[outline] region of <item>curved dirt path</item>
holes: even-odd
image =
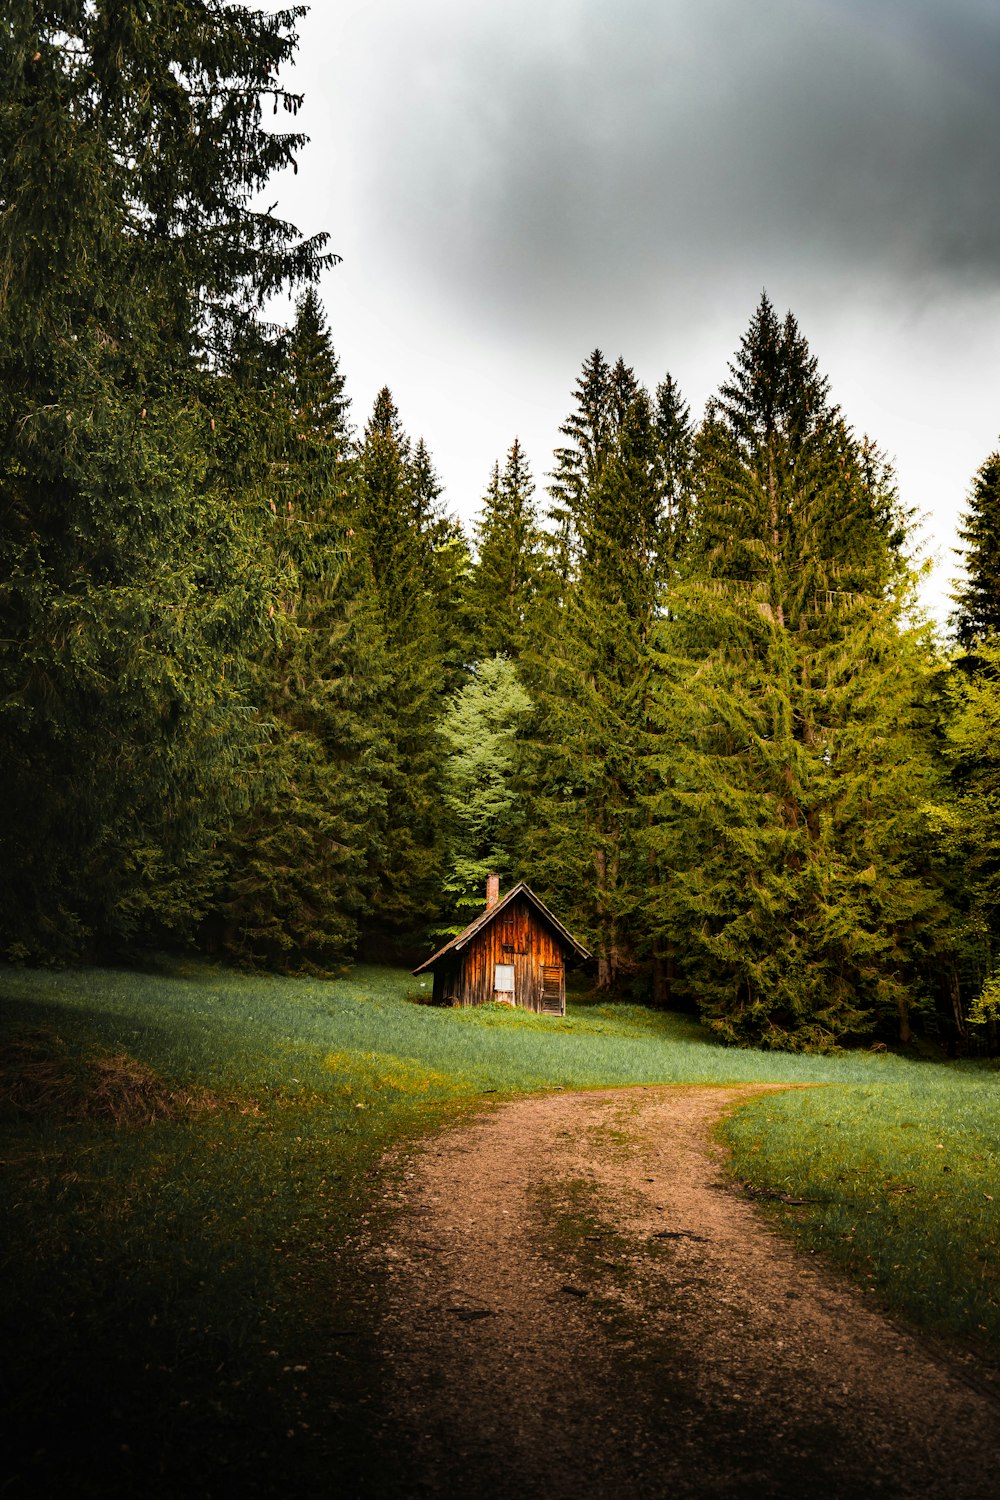
[[[725,1190],[720,1153],[709,1138],[712,1123],[752,1089],[654,1088],[541,1096],[500,1106],[432,1140],[405,1167],[394,1197],[395,1235],[382,1249],[390,1301],[380,1337],[385,1383],[380,1494],[461,1498],[686,1496],[987,1498],[1000,1494],[1000,1403],[986,1373],[943,1358],[868,1306],[864,1295],[830,1275],[769,1229],[751,1203]]]

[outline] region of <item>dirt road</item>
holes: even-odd
[[[867,1305],[866,1297],[830,1275],[768,1229],[755,1207],[726,1188],[710,1126],[748,1090],[659,1088],[537,1097],[493,1109],[434,1140],[408,1166],[395,1195],[395,1232],[380,1251],[391,1293],[380,1341],[385,1380],[380,1493],[406,1496],[499,1497],[796,1496],[994,1497],[1000,1493],[1000,1407],[987,1373],[932,1351]]]

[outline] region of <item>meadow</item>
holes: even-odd
[[[723,1049],[689,1017],[573,997],[565,1019],[492,1008],[444,1012],[420,1003],[420,984],[401,971],[360,966],[341,981],[289,980],[169,961],[145,970],[0,971],[3,1151],[9,1230],[4,1258],[5,1413],[18,1455],[5,1477],[11,1494],[146,1495],[269,1493],[278,1468],[288,1493],[329,1487],[332,1463],[342,1483],[377,1485],[379,1285],[366,1273],[364,1238],[384,1232],[376,1190],[386,1171],[403,1171],[406,1145],[464,1111],[522,1091],[658,1083],[820,1085],[756,1098],[721,1124],[736,1178],[807,1244],[855,1275],[882,1304],[936,1331],[1000,1350],[1000,1177],[996,1127],[1000,1072],[990,1063],[914,1061],[883,1052],[817,1057]]]

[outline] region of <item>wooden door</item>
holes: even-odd
[[[562,1015],[565,1009],[564,996],[564,968],[562,964],[542,965],[541,1008],[542,1013]]]

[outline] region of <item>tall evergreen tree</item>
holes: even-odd
[[[575,563],[575,548],[582,519],[586,513],[589,495],[603,468],[613,437],[612,398],[612,371],[601,350],[595,348],[585,361],[573,393],[577,404],[559,430],[565,444],[556,448],[549,492],[550,497],[549,518],[553,525],[552,545],[557,573],[566,579]]]
[[[674,562],[681,556],[692,525],[694,440],[695,434],[688,405],[684,401],[677,382],[669,373],[655,390],[654,416],[658,446],[658,467],[666,550]]]
[[[991,1030],[991,1050],[995,1050],[1000,1018],[1000,749],[1000,637],[993,633],[975,636],[975,670],[968,670],[968,660],[949,675],[950,700],[946,731],[957,798],[956,817],[948,829],[948,841],[962,875],[962,919],[959,932],[973,1020],[985,1022]],[[964,1006],[957,1004],[955,1018],[960,1030],[964,1019]]]
[[[422,540],[426,572],[424,587],[429,591],[432,610],[435,617],[440,655],[444,668],[444,690],[454,691],[467,680],[472,651],[472,630],[468,602],[468,587],[472,564],[468,542],[460,522],[446,512],[441,502],[442,485],[423,438],[417,440],[410,463],[410,486],[413,499],[413,523],[416,536]]]
[[[641,945],[637,915],[648,874],[648,855],[639,833],[646,819],[642,800],[649,787],[643,751],[651,693],[651,636],[658,613],[665,565],[656,432],[649,399],[621,360],[608,372],[600,412],[588,416],[589,391],[604,367],[596,354],[587,363],[576,393],[588,395],[563,431],[576,435],[576,453],[564,448],[557,457],[556,495],[574,565],[548,615],[539,646],[529,657],[527,686],[539,705],[531,775],[539,804],[526,845],[535,877],[571,916],[597,953],[599,984],[611,988],[635,969]]]
[[[972,1001],[971,1016],[989,1027],[991,1050],[995,1050],[1000,1018],[1000,755],[997,750],[997,731],[1000,724],[1000,451],[989,455],[974,477],[967,511],[959,534],[965,545],[965,575],[955,595],[956,609],[952,621],[962,652],[950,677],[950,700],[946,731],[957,798],[957,821],[950,831],[949,844],[962,871],[963,920],[960,930],[964,951],[965,987]],[[964,1006],[956,1004],[956,1021],[961,1027]]]
[[[928,654],[919,635],[904,625],[908,578],[898,555],[899,512],[884,464],[850,437],[792,317],[779,322],[764,298],[699,441],[696,522],[683,582],[673,590],[673,618],[662,624],[659,767],[664,787],[654,842],[672,878],[658,892],[664,927],[684,951],[687,979],[707,1019],[728,1040],[784,1046],[825,1046],[892,1013],[905,1037],[922,966],[940,934],[945,911],[933,870],[927,807],[940,792],[929,736]]]
[[[968,652],[976,640],[1000,633],[1000,452],[995,452],[986,459],[974,478],[967,511],[958,534],[965,545],[964,562],[966,575],[955,596],[956,608],[953,622],[959,642]]]
[[[436,508],[438,486],[428,454],[422,445],[415,456],[389,389],[384,387],[377,397],[358,455],[358,489],[354,523],[371,563],[374,598],[386,635],[387,684],[378,708],[388,747],[379,773],[388,808],[383,852],[375,862],[376,883],[371,924],[374,933],[413,939],[438,912],[445,853],[440,778],[443,750],[439,728],[446,690],[456,682],[446,657],[447,643],[442,637],[439,585],[440,516]]]
[[[225,947],[237,958],[289,968],[326,968],[351,952],[372,891],[371,858],[380,848],[386,796],[377,771],[387,745],[377,711],[387,673],[382,624],[372,600],[371,573],[366,554],[352,545],[349,524],[353,497],[349,403],[318,295],[310,288],[300,302],[275,397],[269,539],[276,573],[284,580],[276,644],[264,664],[261,708],[267,725],[257,801],[228,842],[228,872],[221,909]]]
[[[479,659],[501,654],[516,660],[525,644],[528,619],[539,589],[543,565],[542,538],[533,498],[534,484],[526,456],[517,438],[508,452],[503,471],[495,464],[475,532],[477,562],[470,576],[468,594],[475,653]]]
[[[186,872],[201,868],[221,818],[247,798],[256,734],[243,690],[250,662],[266,641],[273,582],[260,558],[258,513],[218,461],[233,403],[220,371],[238,329],[253,326],[261,298],[319,271],[323,249],[252,203],[273,172],[291,163],[303,137],[263,129],[260,106],[266,94],[294,113],[299,101],[273,82],[294,47],[295,9],[271,14],[206,0],[179,8],[127,0],[58,0],[42,9],[30,0],[11,0],[0,38],[0,475],[5,501],[0,528],[0,754],[9,775],[0,826],[0,867],[9,883],[0,906],[8,946],[69,953],[88,943],[121,942],[156,921],[182,931],[196,918],[203,893]]]

